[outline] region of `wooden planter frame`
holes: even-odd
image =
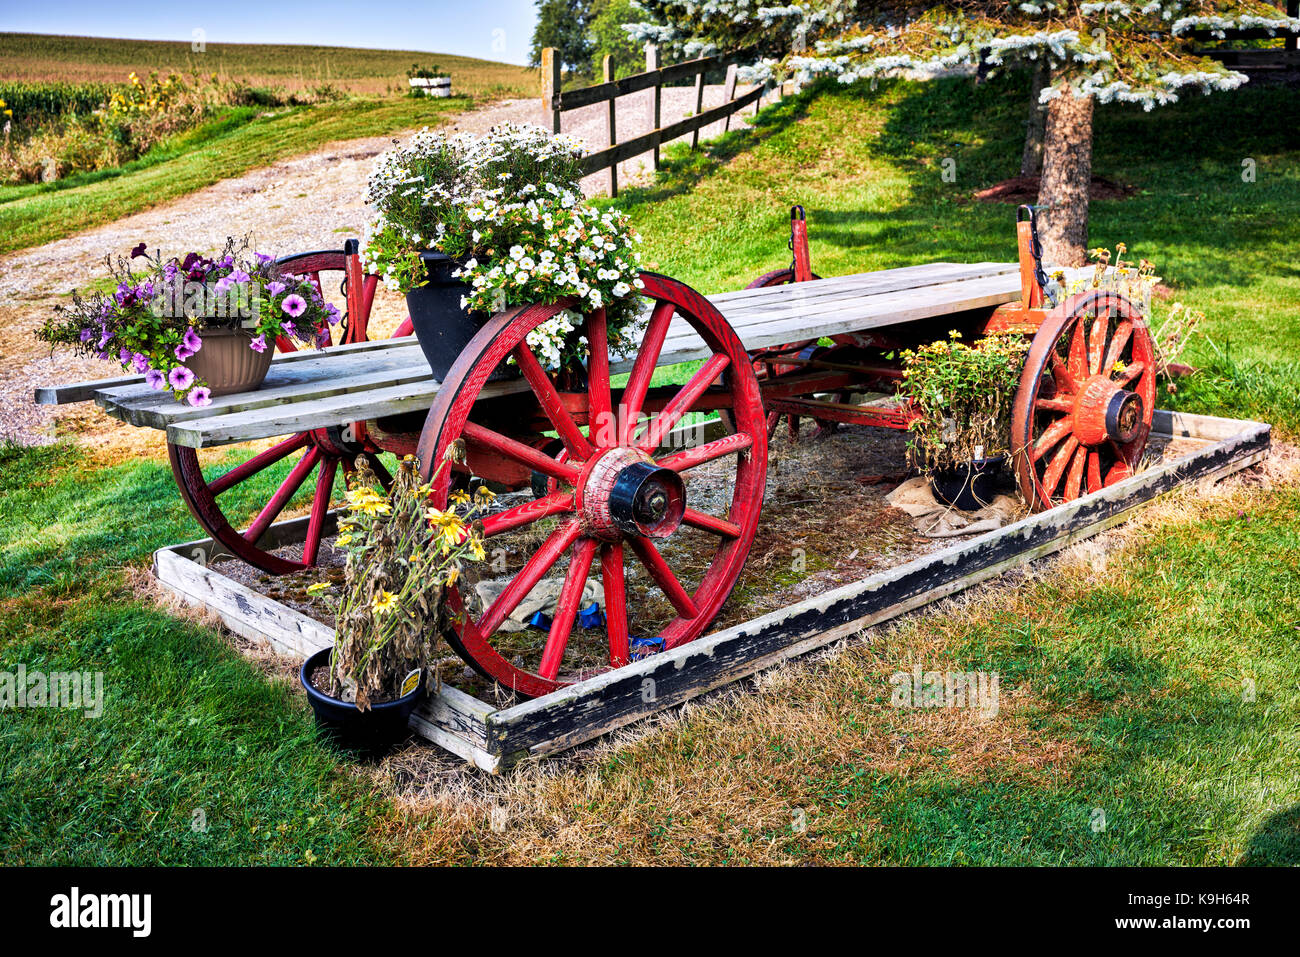
[[[1270,446],[1270,427],[1265,423],[1156,411],[1154,436],[1202,439],[1206,446],[1099,491],[893,568],[523,703],[502,709],[445,685],[411,720],[412,729],[427,739],[487,771],[499,772],[528,757],[564,750],[762,670],[958,592],[1121,523],[1132,510],[1181,485],[1225,476],[1261,461]],[[334,630],[210,569],[209,565],[222,551],[209,538],[161,549],[154,554],[154,576],[170,593],[215,612],[234,633],[268,642],[279,651],[303,657],[332,643]],[[303,540],[306,517],[272,525],[273,542],[287,544]]]

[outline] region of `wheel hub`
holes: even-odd
[[[1142,397],[1137,393],[1120,387],[1104,375],[1094,375],[1080,392],[1074,412],[1075,425],[1074,434],[1083,445],[1096,446],[1109,439],[1121,444],[1132,442],[1141,430],[1145,411]]]
[[[597,537],[614,542],[624,536],[664,538],[672,534],[680,525],[685,509],[685,487],[679,474],[655,464],[648,454],[636,449],[623,447],[610,449],[598,454],[585,471],[578,497],[578,506],[588,532]]]

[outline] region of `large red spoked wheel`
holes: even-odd
[[[498,581],[495,598],[482,598],[464,576],[446,592],[452,623],[445,637],[479,673],[529,697],[545,694],[594,671],[627,663],[632,632],[667,649],[698,637],[718,613],[740,574],[755,534],[765,488],[767,448],[761,397],[744,347],[717,308],[683,283],[645,272],[643,295],[651,301],[650,317],[624,389],[612,390],[604,310],[585,317],[590,352],[585,403],[590,410],[585,433],[552,379],[526,344],[526,334],[565,308],[565,304],[524,306],[493,317],[460,354],[430,409],[418,452],[427,477],[457,440],[465,440],[471,469],[477,457],[502,457],[556,480],[550,493],[485,516],[483,523],[489,554],[505,546],[518,550],[514,570]],[[519,396],[495,400],[481,396],[489,376],[512,357],[563,448],[555,451],[506,435],[521,420]],[[652,397],[659,412],[644,422],[650,382],[666,339],[677,345],[697,335],[713,354],[682,386]],[[664,451],[661,446],[687,411],[724,402],[732,407],[738,431],[711,443]],[[597,663],[581,658],[574,646],[575,618],[593,569],[599,568],[605,632]],[[501,626],[568,553],[568,570],[548,583],[559,590],[548,630],[522,633],[501,630]],[[690,470],[707,465],[709,473],[694,508],[687,491]],[[433,490],[431,505],[446,507],[452,474],[444,468]],[[668,610],[659,618],[637,604],[643,601]],[[586,628],[580,640],[593,642]]]
[[[315,565],[339,468],[350,470],[357,455],[364,455],[380,478],[388,475],[359,423],[347,428],[318,429],[290,436],[216,477],[205,477],[195,449],[168,443],[169,459],[180,493],[198,523],[232,555],[271,574],[284,574]],[[328,302],[339,288],[348,306],[343,321],[332,332],[336,344],[364,341],[378,277],[362,275],[358,256],[346,251],[323,251],[288,256],[276,262],[283,274],[308,275]],[[262,537],[313,475],[314,489],[302,557],[298,560],[282,558],[261,545]],[[293,455],[299,456],[287,475],[267,499],[244,532],[237,531],[219,497]],[[296,351],[294,343],[282,338],[275,343],[279,352]],[[408,318],[393,335],[409,335],[412,331]]]
[[[1155,348],[1146,323],[1134,303],[1115,292],[1095,290],[1075,295],[1049,314],[1031,343],[1013,409],[1012,442],[1019,484],[1027,502],[1036,510],[1049,508],[1112,484],[1136,473],[1145,450],[1155,408],[1156,380]]]

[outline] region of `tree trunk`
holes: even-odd
[[[1038,200],[1040,205],[1051,207],[1045,211],[1046,227],[1040,231],[1045,261],[1058,266],[1081,266],[1087,263],[1088,214],[1089,190],[1091,179],[1093,101],[1092,97],[1077,97],[1067,85],[1060,96],[1050,101],[1046,120],[1043,170]]]
[[[1022,156],[1020,176],[1037,176],[1041,174],[1046,114],[1046,109],[1040,102],[1040,96],[1048,81],[1048,70],[1045,62],[1038,60],[1032,69],[1030,99],[1026,135]]]

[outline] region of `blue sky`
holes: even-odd
[[[189,43],[196,27],[205,31],[208,44],[227,42],[273,42],[419,50],[467,55],[521,64],[526,62],[536,17],[534,0],[316,0],[226,0],[208,5],[189,5],[155,0],[115,3],[98,0],[53,0],[19,5],[19,0],[4,0],[0,14],[0,31],[166,40]]]

